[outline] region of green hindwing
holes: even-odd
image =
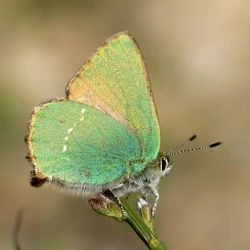
[[[140,155],[140,149],[135,135],[128,130],[126,126],[106,114],[87,105],[66,100],[60,100],[46,104],[36,109],[31,120],[30,129],[29,147],[31,155],[35,165],[44,175],[49,176],[70,184],[91,185],[102,185],[107,186],[121,179],[133,171],[133,166],[129,163],[138,161],[139,164],[145,165]]]

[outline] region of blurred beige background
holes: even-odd
[[[20,242],[24,250],[137,249],[146,248],[125,223],[119,223],[94,213],[88,205],[87,200],[61,193],[51,187],[38,189],[31,188],[28,183],[30,166],[25,158],[26,150],[23,140],[32,108],[46,99],[63,96],[65,86],[88,56],[108,37],[122,30],[128,30],[136,37],[144,54],[148,66],[161,123],[162,139],[162,150],[167,150],[172,146],[180,143],[195,132],[200,136],[193,145],[201,145],[220,140],[224,143],[221,147],[212,150],[183,155],[178,158],[171,175],[161,183],[160,202],[155,222],[157,231],[160,236],[172,250],[250,249],[250,169],[249,146],[250,117],[249,113],[250,99],[250,1],[227,1],[218,0],[188,1],[175,0],[163,1],[86,1],[0,0],[0,7],[0,155],[1,160],[0,189],[0,250],[13,249],[11,237],[15,215],[20,207],[24,210],[23,222],[20,234]]]

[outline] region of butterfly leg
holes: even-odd
[[[130,193],[138,191],[141,188],[142,184],[142,183],[135,180],[127,179],[124,180],[124,181],[111,189],[110,190],[110,191],[116,199],[118,205],[120,206],[123,213],[123,216],[126,216],[126,212],[124,210],[120,200],[119,197],[125,197],[127,198],[130,194]]]
[[[149,196],[153,197],[154,200],[152,206],[152,217],[154,217],[156,210],[159,200],[159,193],[157,188],[153,186],[146,186],[142,191],[142,192],[145,196],[146,200],[147,200]]]
[[[121,210],[122,214],[124,218],[126,217],[126,213],[124,209],[120,200],[119,196],[116,195],[114,191],[113,193],[113,189],[109,189],[107,190],[102,193],[103,195],[117,203]]]
[[[117,202],[122,212],[123,218],[126,218],[127,216],[127,215],[124,209],[119,197],[116,197]]]
[[[152,217],[154,217],[156,210],[159,200],[159,193],[157,189],[153,190],[152,191],[152,192],[155,198],[154,203],[152,210]]]

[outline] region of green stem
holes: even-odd
[[[127,215],[126,220],[136,233],[141,239],[148,247],[150,249],[167,250],[166,246],[155,234],[145,223],[142,219],[139,214],[134,211],[126,200],[127,199],[121,199],[120,201],[126,214]]]

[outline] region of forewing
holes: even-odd
[[[104,45],[97,50],[83,66],[67,87],[67,98],[70,100],[85,103],[109,115],[121,123],[127,126],[130,131],[135,134],[140,147],[140,156],[145,158],[148,162],[156,158],[159,149],[160,141],[160,135],[157,115],[150,87],[149,81],[144,61],[141,53],[133,37],[127,33],[123,32],[118,34],[106,41]]]
[[[129,174],[131,170],[129,162],[140,158],[140,152],[138,143],[134,134],[129,131],[126,126],[104,113],[96,109],[83,104],[66,100],[47,103],[35,109],[31,120],[28,140],[29,152],[34,165],[45,175],[55,178],[69,184],[76,184],[100,186],[107,187]]]

